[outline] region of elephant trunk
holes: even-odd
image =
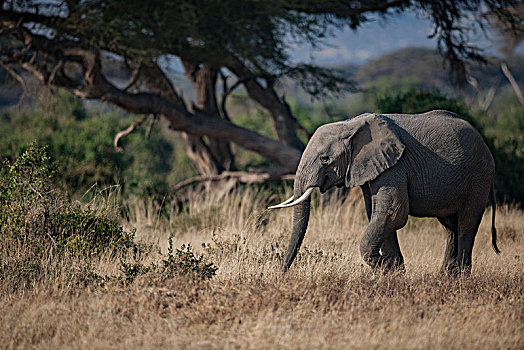
[[[281,267],[282,272],[286,272],[289,268],[297,254],[298,251],[301,245],[307,229],[310,211],[310,196],[305,201],[295,206],[293,210],[293,218],[292,233]],[[298,190],[295,185],[294,197],[299,198],[303,193],[301,186]]]

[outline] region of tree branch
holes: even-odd
[[[337,18],[342,19],[349,20],[348,25],[354,29],[362,22],[362,15],[366,13],[378,12],[385,13],[391,9],[400,9],[408,7],[411,5],[411,1],[405,0],[397,0],[393,1],[387,0],[379,1],[377,0],[367,1],[365,5],[360,2],[356,2],[341,0],[311,0],[307,1],[297,0],[292,0],[290,1],[286,1],[284,7],[289,10],[315,15],[316,14],[321,15],[330,14]]]
[[[261,135],[253,131],[242,128],[225,119],[219,117],[211,118],[198,112],[192,113],[187,110],[184,105],[171,98],[151,92],[130,93],[117,88],[106,79],[102,72],[99,51],[90,50],[75,42],[70,41],[52,42],[47,38],[30,32],[23,28],[19,28],[18,33],[26,49],[18,50],[3,51],[42,81],[48,81],[52,67],[51,61],[44,65],[37,59],[33,59],[35,51],[46,54],[57,62],[61,59],[81,64],[83,71],[83,81],[76,81],[67,76],[63,70],[58,70],[53,81],[54,85],[71,90],[75,96],[82,98],[94,98],[112,103],[131,112],[139,114],[154,114],[163,115],[169,122],[172,129],[186,132],[194,136],[206,136],[222,140],[233,142],[246,149],[258,153],[267,159],[276,162],[289,173],[294,173],[300,159],[301,153],[298,149],[280,142]]]
[[[222,114],[225,119],[230,120],[229,114],[227,113],[226,104],[227,98],[236,88],[242,84],[243,84],[244,80],[237,80],[231,87],[227,87],[227,77],[221,74],[221,75],[223,82],[224,91],[220,105],[220,109]]]
[[[247,91],[251,99],[255,101],[261,106],[269,111],[274,121],[273,126],[275,135],[278,139],[287,144],[298,149],[303,150],[304,146],[303,142],[297,137],[293,122],[294,118],[290,111],[276,93],[272,86],[264,87],[255,79],[253,79],[253,73],[237,58],[231,55],[228,65],[228,69],[234,73],[243,84]]]
[[[158,118],[159,117],[155,114],[153,114],[153,116],[150,121],[147,127],[145,136],[146,140],[148,140],[149,142],[151,132],[154,125]]]
[[[24,99],[27,93],[27,87],[24,79],[10,67],[1,60],[0,61],[0,66],[2,66],[14,79],[18,81],[22,88],[22,94],[19,100],[18,101],[17,105],[20,105],[21,103]]]
[[[517,83],[505,62],[501,63],[501,68],[504,74],[510,83],[520,103],[524,106],[524,97]]]
[[[130,134],[131,133],[138,127],[147,119],[148,115],[144,115],[139,121],[134,122],[126,129],[116,134],[115,138],[113,143],[114,147],[118,153],[122,153],[125,151],[124,150],[119,144],[120,139]]]
[[[134,69],[131,74],[131,76],[128,82],[123,89],[123,91],[127,91],[134,85],[135,85],[138,79],[140,74],[140,70],[142,66],[142,62],[139,62]]]
[[[278,171],[272,172],[258,173],[238,171],[234,172],[224,172],[219,175],[194,177],[183,181],[170,188],[168,193],[175,193],[187,187],[206,182],[219,182],[233,179],[240,183],[246,184],[263,183],[279,180],[294,180],[295,175],[287,174]]]

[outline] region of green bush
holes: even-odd
[[[159,265],[153,263],[148,266],[137,262],[128,263],[121,259],[121,271],[123,275],[123,282],[126,284],[132,283],[138,276],[151,272],[157,274],[163,280],[177,276],[186,276],[203,280],[210,279],[215,275],[218,268],[211,262],[207,262],[203,255],[196,257],[190,244],[182,245],[180,249],[176,248],[173,250],[172,238],[169,238],[168,252],[165,258],[161,261]]]
[[[486,115],[480,115],[479,118],[483,124],[486,136],[492,141],[492,151],[495,159],[496,167],[496,185],[497,197],[506,201],[524,204],[524,110],[517,102],[513,104],[509,103],[503,108],[497,109],[495,117],[488,118]]]
[[[145,124],[120,141],[125,153],[118,153],[113,146],[113,140],[116,134],[126,128],[141,116],[127,115],[115,108],[98,105],[86,108],[84,102],[63,91],[58,91],[56,97],[45,98],[34,106],[19,110],[5,110],[0,113],[0,130],[9,131],[0,133],[0,159],[7,158],[13,161],[34,140],[38,146],[48,146],[47,153],[52,161],[56,162],[60,177],[55,179],[60,186],[75,198],[79,198],[94,184],[103,187],[119,184],[123,197],[133,196],[161,198],[168,192],[169,186],[194,175],[195,171],[182,146],[175,144],[175,134],[167,129],[161,121],[155,124],[148,141],[145,137],[146,128]]]
[[[167,258],[162,261],[163,267],[163,274],[167,276],[171,276],[175,274],[186,275],[192,275],[204,279],[211,279],[215,274],[218,268],[212,263],[206,262],[203,255],[196,257],[192,249],[191,245],[182,245],[180,249],[176,249],[173,251],[172,239],[169,237],[169,244]]]
[[[78,202],[73,202],[52,182],[59,174],[52,165],[44,147],[38,147],[32,144],[13,162],[5,161],[0,169],[0,280],[4,281],[1,292],[8,293],[21,289],[31,288],[39,281],[46,281],[53,277],[66,276],[68,283],[102,285],[111,281],[130,283],[139,275],[152,271],[162,280],[176,276],[186,276],[205,280],[213,277],[217,269],[215,265],[206,261],[203,256],[197,257],[189,245],[174,250],[170,239],[168,253],[158,264],[144,265],[137,259],[150,253],[133,243],[134,233],[128,233],[121,227],[111,205],[104,202],[101,208],[95,199],[89,206],[83,206]],[[102,253],[108,254],[114,258],[121,257],[121,276],[100,276],[94,272],[92,264]],[[136,259],[134,263],[124,262],[123,257]],[[95,205],[100,209],[92,209]]]
[[[115,218],[111,217],[110,213],[99,212],[89,208],[83,208],[78,202],[71,202],[65,194],[56,188],[53,181],[57,171],[51,165],[45,149],[36,147],[33,143],[12,165],[5,161],[0,171],[0,238],[11,238],[21,242],[28,246],[44,247],[50,244],[59,251],[67,250],[71,252],[87,254],[100,252],[107,249],[114,250],[126,250],[132,246],[133,235],[124,231]]]

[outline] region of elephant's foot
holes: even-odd
[[[397,238],[396,231],[389,231],[389,234],[376,234],[378,229],[371,222],[360,244],[360,252],[363,259],[373,270],[379,270],[385,273],[398,271],[405,272],[404,261]],[[382,236],[387,236],[383,241],[378,238]],[[380,230],[384,232],[384,228]]]
[[[387,250],[383,251],[381,255],[384,265],[387,270],[405,272],[404,260],[397,243],[397,250]]]
[[[440,270],[440,274],[443,276],[454,278],[459,276],[460,274],[460,270],[457,264],[448,264],[447,265],[443,265]]]
[[[369,256],[363,258],[369,266],[375,271],[384,273],[399,272],[405,273],[405,266],[402,258],[392,258],[384,255],[378,254],[378,256],[371,257]]]
[[[471,265],[464,265],[460,266],[459,262],[453,261],[449,261],[451,262],[445,262],[442,266],[440,272],[441,274],[445,276],[454,278],[457,277],[469,276],[471,273]]]
[[[375,269],[379,269],[383,272],[385,273],[398,272],[405,273],[405,266],[403,260],[404,259],[395,258],[391,258],[384,255],[381,255],[381,259],[379,260],[378,264],[375,268]]]

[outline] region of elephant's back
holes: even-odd
[[[451,202],[457,207],[461,205],[461,199],[473,184],[480,185],[489,192],[494,174],[494,162],[491,154],[481,135],[473,126],[456,114],[446,111],[436,111],[413,115],[387,115],[399,128],[400,137],[406,146],[402,159],[407,172],[410,196],[411,214],[423,216],[439,216],[458,209],[449,207]],[[431,213],[418,212],[417,207],[428,209],[428,198],[432,207]]]
[[[488,159],[492,159],[491,155],[488,148],[479,132],[469,123],[456,114],[445,110],[436,110],[425,113],[409,115],[391,114],[385,115],[400,127],[400,133],[406,145],[421,146],[422,150],[434,154],[446,163],[451,165],[455,164],[459,165],[465,162],[469,164],[476,159],[484,156]]]

